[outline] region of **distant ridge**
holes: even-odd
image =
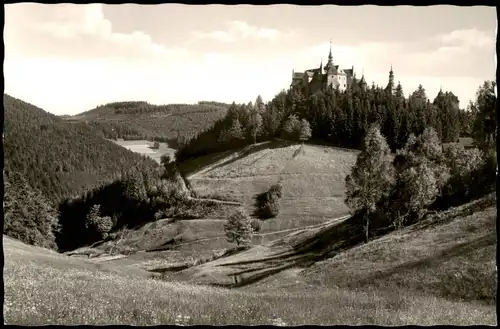
[[[226,114],[229,104],[209,101],[201,101],[196,104],[178,104],[156,105],[143,101],[126,101],[109,103],[73,116],[66,116],[62,118],[71,122],[84,122],[102,131],[108,139],[122,138],[127,139],[138,139],[159,140],[168,142],[171,147],[180,139],[189,139],[208,129]]]

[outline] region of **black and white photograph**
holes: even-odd
[[[302,326],[371,325],[381,326],[497,325],[497,52],[497,8],[493,6],[463,6],[250,4],[30,3],[4,3],[3,184],[3,323],[10,325],[178,325]]]

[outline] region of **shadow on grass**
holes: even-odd
[[[285,147],[290,145],[293,143],[282,140],[274,140],[272,141],[264,142],[258,145],[249,145],[243,148],[230,150],[200,157],[199,158],[191,159],[179,165],[179,169],[184,175],[188,176],[209,167],[215,163],[237,152],[240,153],[235,158],[229,159],[214,167],[213,169],[223,167],[252,154],[267,149],[272,149]]]
[[[249,145],[238,151],[238,155],[235,157],[227,160],[213,167],[215,169],[223,167],[229,165],[250,155],[267,149],[273,149],[286,147],[293,144],[291,142],[279,140],[275,140],[268,142],[262,143],[258,145]]]
[[[441,262],[447,261],[455,257],[466,256],[471,253],[480,249],[495,245],[497,241],[496,233],[492,232],[482,236],[474,240],[456,245],[446,249],[436,255],[419,260],[405,263],[387,270],[375,272],[374,274],[366,277],[353,283],[355,286],[368,285],[379,280],[386,280],[394,274],[430,267],[437,268]],[[494,299],[495,291],[490,291],[491,295],[489,296],[483,294],[482,296],[476,296],[477,299],[490,300]],[[449,295],[457,295],[457,292],[450,292]],[[442,282],[443,287],[447,282]],[[450,273],[452,276],[457,273]]]

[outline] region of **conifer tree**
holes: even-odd
[[[249,121],[249,132],[251,136],[253,144],[255,144],[257,140],[257,137],[262,134],[263,126],[263,122],[261,114],[257,108],[251,110]]]
[[[476,98],[473,104],[473,110],[475,114],[475,118],[473,126],[473,137],[477,145],[484,150],[494,148],[496,144],[497,124],[497,113],[496,105],[497,101],[496,88],[496,81],[486,81],[478,90],[476,94]]]
[[[243,131],[242,126],[238,118],[234,118],[236,119],[233,119],[232,124],[229,131],[229,136],[234,140],[240,140],[244,139],[244,135]]]
[[[300,128],[299,139],[302,143],[305,141],[306,141],[311,138],[311,129],[309,123],[306,119],[302,119],[300,123]]]

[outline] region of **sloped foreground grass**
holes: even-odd
[[[4,316],[6,324],[29,325],[62,324],[119,324],[142,325],[171,324],[240,324],[244,325],[271,324],[297,325],[304,324],[371,324],[392,325],[415,324],[425,325],[438,324],[458,324],[463,325],[495,323],[495,309],[489,306],[449,301],[431,296],[408,295],[403,298],[400,294],[383,292],[372,288],[362,289],[324,289],[317,291],[304,289],[298,292],[277,291],[260,293],[166,282],[147,277],[143,272],[91,263],[22,244],[4,237],[5,259],[4,279],[5,291]]]
[[[347,289],[372,287],[376,289],[398,290],[402,288],[427,295],[433,295],[451,300],[468,301],[476,301],[491,305],[493,309],[496,303],[497,281],[496,255],[497,239],[495,226],[496,222],[496,207],[492,206],[480,211],[470,213],[474,203],[443,213],[439,213],[418,224],[409,227],[399,232],[395,232],[365,245],[361,245],[346,251],[333,258],[316,264],[302,273],[307,282],[315,282],[321,286],[337,287],[343,289]],[[489,200],[494,203],[494,197]]]

